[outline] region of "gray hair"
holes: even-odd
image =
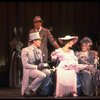
[[[93,44],[92,40],[88,37],[84,37],[80,42],[81,44],[85,43],[85,44],[89,43],[91,46]]]

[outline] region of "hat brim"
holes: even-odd
[[[30,42],[36,40],[41,40],[41,38],[36,38],[38,39],[32,39],[28,41]]]
[[[73,40],[74,41],[74,45],[78,40],[78,37],[76,36],[70,38],[69,39],[67,38],[58,38],[59,41],[62,45],[63,41]]]
[[[38,22],[45,22],[42,20],[35,20],[37,21],[33,21],[33,23]]]

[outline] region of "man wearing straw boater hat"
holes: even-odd
[[[40,32],[35,32],[30,34],[29,35],[29,41],[30,45],[27,47],[22,49],[21,56],[23,68],[23,73],[22,86],[21,93],[24,97],[24,95],[27,96],[32,96],[36,95],[37,90],[38,88],[46,77],[49,77],[50,73],[50,70],[46,68],[44,68],[48,66],[47,63],[43,63],[42,53],[40,49],[39,48],[41,43],[41,39],[39,33]],[[29,83],[29,81],[31,78],[31,83]]]
[[[48,39],[49,41],[53,46],[55,48],[59,48],[59,46],[55,40],[54,41],[53,35],[49,32],[51,31],[43,27],[42,26],[43,21],[40,16],[35,16],[33,20],[34,28],[30,29],[29,33],[32,33],[38,31],[40,35],[41,39],[41,46],[40,47],[43,53],[44,59],[44,61],[48,61],[48,47],[47,45]]]

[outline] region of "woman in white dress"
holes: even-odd
[[[58,59],[60,62],[56,68],[56,78],[57,76],[56,82],[56,86],[55,95],[56,97],[69,96],[67,95],[72,94],[72,96],[77,96],[77,78],[76,73],[77,73],[81,70],[88,68],[87,66],[89,65],[82,64],[78,64],[78,59],[75,55],[73,50],[70,48],[77,42],[78,38],[77,36],[73,36],[67,35],[67,36],[60,38],[58,38],[62,45],[63,44],[64,46],[58,49],[57,49],[51,53],[51,59],[54,61]]]

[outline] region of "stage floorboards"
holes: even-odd
[[[79,97],[66,97],[56,98],[52,96],[48,97],[25,97],[21,96],[20,88],[0,88],[0,99],[100,99],[100,96],[96,96],[86,97],[85,96]]]

